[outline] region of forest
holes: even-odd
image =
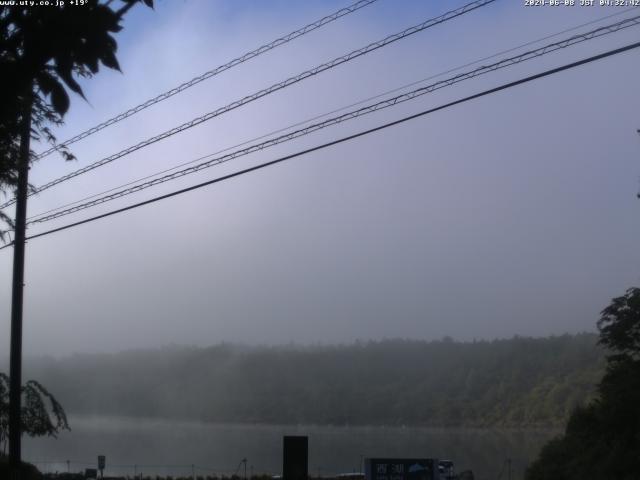
[[[596,345],[597,334],[584,333],[543,338],[516,337],[504,340],[460,342],[447,338],[437,341],[389,340],[333,346],[303,346],[255,347],[221,344],[207,348],[174,346],[151,350],[127,351],[111,354],[77,354],[60,358],[27,358],[24,378],[34,379],[46,385],[70,414],[115,415],[248,423],[343,425],[395,425],[501,427],[561,427],[575,408],[591,399],[604,370],[604,351]]]

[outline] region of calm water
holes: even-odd
[[[281,470],[282,435],[309,435],[309,468],[311,476],[360,471],[361,457],[431,457],[454,460],[457,471],[472,469],[478,480],[507,478],[505,459],[512,458],[512,479],[522,478],[524,468],[536,455],[543,444],[558,432],[547,430],[507,430],[370,427],[275,426],[253,425],[229,425],[136,419],[130,418],[73,416],[69,418],[72,432],[61,433],[58,439],[24,439],[24,458],[37,464],[42,471],[67,471],[67,459],[72,472],[95,467],[97,455],[106,455],[106,475],[179,475],[226,473],[245,472],[240,460],[247,457],[247,472],[279,474]]]

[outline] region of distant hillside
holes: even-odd
[[[24,375],[39,380],[57,396],[68,412],[196,419],[224,422],[334,424],[365,424],[461,426],[559,426],[575,406],[589,398],[603,372],[603,353],[597,346],[595,333],[536,339],[529,338],[463,343],[446,340],[433,342],[394,340],[327,347],[237,347],[224,344],[208,348],[170,348],[105,355],[76,355],[62,359],[30,359]]]

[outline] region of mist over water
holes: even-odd
[[[95,467],[97,455],[105,455],[107,459],[105,475],[191,475],[193,465],[197,475],[243,473],[243,467],[238,469],[241,460],[247,457],[248,475],[252,467],[255,474],[282,474],[282,435],[309,435],[309,475],[319,476],[361,471],[361,457],[406,457],[451,459],[458,470],[472,469],[478,480],[497,478],[508,458],[512,460],[512,479],[520,479],[527,464],[532,461],[542,445],[556,434],[558,430],[528,429],[475,429],[453,428],[370,427],[240,425],[168,421],[121,417],[87,416],[71,416],[70,421],[73,431],[62,433],[58,439],[25,439],[25,457],[45,471],[67,471],[66,459],[70,460],[72,472]]]
[[[472,470],[478,479],[495,479],[511,458],[512,479],[519,478],[545,442],[557,433],[574,406],[589,397],[602,368],[602,352],[596,351],[594,334],[533,339],[521,338],[489,342],[455,342],[450,339],[434,342],[399,340],[318,347],[249,347],[224,344],[203,348],[169,348],[104,355],[76,355],[58,359],[31,358],[27,363],[28,377],[43,379],[69,412],[71,432],[62,431],[57,439],[25,439],[25,457],[45,471],[76,471],[94,467],[97,455],[106,455],[108,475],[207,475],[236,473],[241,459],[248,458],[248,473],[281,474],[283,435],[309,436],[309,474],[319,476],[360,471],[361,457],[435,458],[452,460],[458,471]]]

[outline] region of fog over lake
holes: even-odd
[[[95,467],[98,455],[106,455],[106,475],[192,475],[192,465],[197,475],[245,473],[239,465],[243,458],[247,458],[247,473],[281,474],[283,435],[309,435],[309,473],[313,476],[360,471],[361,457],[431,457],[454,460],[457,470],[472,469],[477,479],[495,479],[505,467],[505,459],[512,458],[512,479],[521,478],[526,465],[534,459],[542,445],[554,435],[557,431],[528,429],[514,430],[446,428],[298,426],[239,425],[168,421],[100,416],[71,416],[70,421],[72,432],[63,432],[58,439],[25,439],[25,457],[44,471],[67,471],[66,460],[70,460],[71,472]]]

